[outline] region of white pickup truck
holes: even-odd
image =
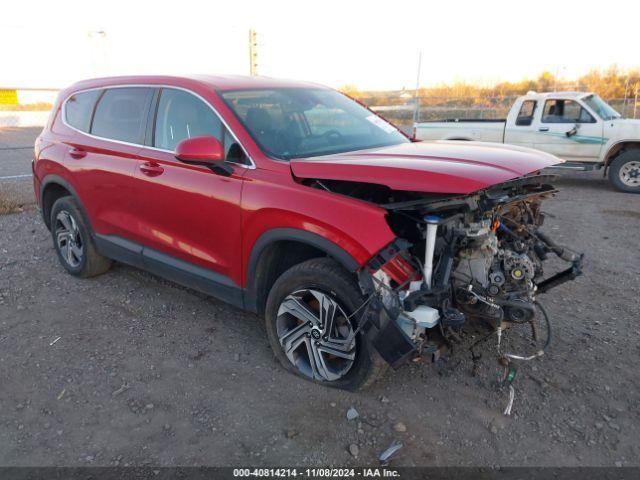
[[[567,162],[553,168],[588,170],[604,168],[604,174],[609,173],[609,179],[616,188],[624,192],[640,193],[640,120],[625,119],[597,95],[583,92],[564,92],[542,93],[529,92],[515,101],[505,120],[475,120],[455,119],[433,122],[422,122],[414,124],[414,135],[417,140],[466,140],[503,143],[534,148],[553,154]]]

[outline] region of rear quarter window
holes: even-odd
[[[91,129],[92,134],[104,138],[138,144],[143,144],[147,115],[153,95],[153,89],[144,87],[107,88],[97,105]]]
[[[532,100],[525,100],[522,104],[517,117],[516,122],[516,126],[529,126],[532,124],[534,113],[536,108],[537,102]]]
[[[64,110],[65,118],[65,122],[72,127],[84,132],[89,132],[92,113],[96,102],[103,90],[90,90],[92,91],[83,92],[72,95],[66,100]]]

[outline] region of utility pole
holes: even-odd
[[[414,113],[413,117],[414,129],[415,127],[415,123],[417,123],[419,118],[419,91],[420,81],[421,65],[422,51],[419,52],[418,64],[416,84],[416,88],[414,94]]]
[[[629,76],[628,73],[625,82],[624,96],[622,112],[622,117],[626,117],[627,103],[628,96],[629,90]]]
[[[249,48],[250,70],[250,76],[257,76],[257,48],[256,31],[253,29],[249,29]]]
[[[87,32],[87,36],[90,43],[93,72],[94,77],[108,74],[107,49],[105,43],[107,35],[106,31],[102,30],[93,30]]]

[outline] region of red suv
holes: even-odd
[[[482,143],[452,142],[416,143],[369,109],[336,91],[315,84],[233,76],[148,76],[97,79],[80,82],[61,92],[47,124],[36,143],[33,168],[35,193],[60,262],[71,275],[89,277],[107,272],[113,260],[133,265],[265,316],[268,338],[276,356],[289,371],[326,385],[354,389],[370,384],[387,364],[396,367],[419,356],[437,355],[453,333],[469,322],[483,323],[500,333],[515,324],[549,321],[534,296],[579,274],[580,257],[537,230],[543,219],[540,202],[554,193],[550,177],[536,172],[559,161],[556,157],[533,150]],[[542,263],[550,251],[572,264],[564,271],[543,280]]]

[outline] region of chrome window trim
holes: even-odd
[[[252,157],[225,120],[218,112],[208,101],[198,94],[186,88],[165,84],[121,84],[117,85],[108,85],[83,89],[72,92],[63,101],[61,110],[61,120],[64,125],[73,130],[89,137],[125,145],[139,147],[147,149],[165,152],[173,154],[173,151],[136,143],[127,142],[106,137],[98,136],[78,129],[67,123],[66,118],[66,104],[71,97],[77,94],[97,90],[103,90],[119,88],[161,88],[181,90],[190,94],[197,98],[210,108],[242,149],[244,153],[251,163],[250,165],[224,160],[228,163],[247,169],[255,169],[256,165]]]

